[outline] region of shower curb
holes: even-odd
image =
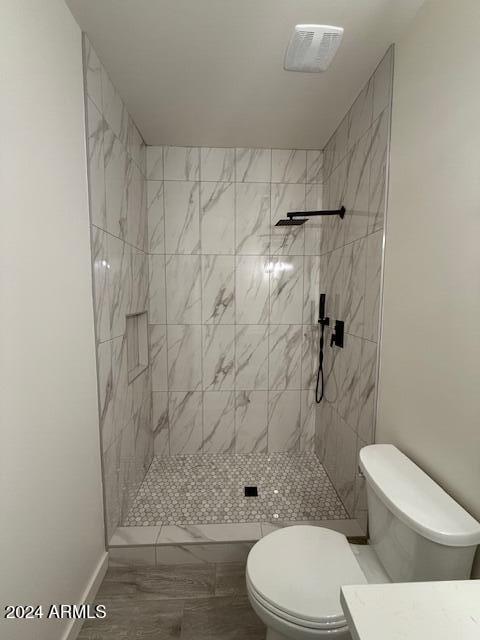
[[[297,525],[308,525],[326,527],[340,532],[347,536],[359,536],[363,534],[360,525],[356,519],[341,520],[287,521],[193,525],[168,525],[129,527],[119,527],[111,539],[109,547],[109,566],[152,566],[170,564],[186,564],[207,563],[212,564],[228,562],[245,562],[251,548],[259,539],[277,529]]]

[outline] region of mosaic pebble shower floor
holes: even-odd
[[[306,452],[301,454],[283,453],[257,454],[204,454],[182,455],[154,459],[123,525],[130,526],[207,524],[284,521],[328,520],[349,518],[322,465],[314,453]],[[258,486],[258,497],[244,497],[244,486]]]

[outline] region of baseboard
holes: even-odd
[[[108,552],[104,552],[86,588],[79,604],[91,604],[94,600],[108,567]],[[61,640],[76,640],[84,621],[82,620],[71,620]]]

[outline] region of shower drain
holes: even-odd
[[[258,497],[258,490],[257,486],[245,486],[244,489],[244,493],[245,497]]]

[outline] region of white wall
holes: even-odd
[[[377,441],[394,443],[413,458],[467,508],[480,519],[480,84],[478,72],[480,56],[480,3],[476,0],[437,0],[426,3],[409,30],[396,46],[391,152],[390,192],[387,219],[385,266],[384,321],[381,361]]]
[[[1,154],[0,225],[0,487],[0,596],[2,625],[0,636],[14,640],[54,640],[63,636],[68,622],[9,623],[3,621],[3,604],[13,603],[79,602],[104,554],[104,545],[91,282],[80,30],[62,0],[2,0],[0,12],[0,40],[2,44]]]

